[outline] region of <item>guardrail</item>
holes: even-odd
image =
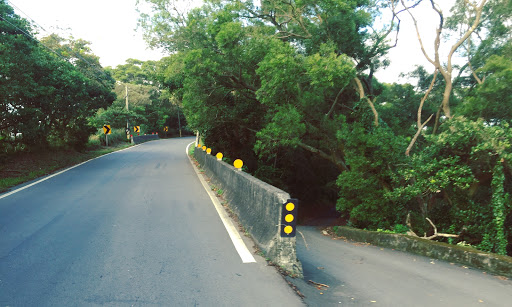
[[[132,140],[132,144],[140,144],[149,141],[153,140],[157,140],[161,138],[157,135],[143,135],[141,136],[133,136]]]

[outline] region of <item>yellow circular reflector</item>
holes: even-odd
[[[237,159],[233,162],[235,163],[233,164],[235,168],[240,169],[241,169],[243,165],[243,161],[241,159]]]
[[[206,151],[206,146],[203,146],[202,149],[204,151]]]
[[[206,152],[208,153],[206,154],[211,154],[212,150],[211,148],[207,148]]]
[[[286,226],[285,228],[284,226],[284,231],[286,234],[290,234],[293,230],[293,227],[291,226]]]
[[[219,152],[219,154],[218,152],[216,156],[218,160],[222,160],[223,156],[223,154]]]
[[[286,203],[286,210],[289,211],[293,211],[295,207],[296,206],[292,203],[288,203],[287,205]]]
[[[285,217],[285,221],[289,223],[293,221],[294,220],[294,216],[291,214],[287,214]]]

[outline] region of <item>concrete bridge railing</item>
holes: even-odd
[[[291,273],[300,277],[303,275],[301,262],[297,259],[296,246],[296,237],[280,237],[282,207],[290,198],[289,194],[254,177],[222,161],[198,148],[194,152],[194,156],[213,183],[224,191],[223,195],[243,226],[249,233],[259,247],[271,261]]]
[[[140,144],[148,141],[161,139],[160,138],[158,135],[144,135],[140,136],[133,136],[131,141],[133,145],[134,144]]]

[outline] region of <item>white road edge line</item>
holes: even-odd
[[[233,224],[230,218],[226,212],[224,208],[217,198],[211,190],[207,182],[204,180],[199,171],[188,154],[190,145],[195,144],[195,141],[187,145],[186,150],[186,154],[199,179],[203,186],[213,203],[217,212],[223,223],[234,246],[242,260],[243,263],[255,263],[256,261],[254,257],[245,244],[237,229]]]
[[[58,172],[50,175],[30,184],[26,185],[22,187],[7,193],[0,195],[0,199],[2,199],[14,194],[31,187],[61,174],[87,163],[93,160],[101,158],[109,155],[127,150],[139,146],[140,144],[130,147],[117,151],[112,152],[92,159],[83,162]]]

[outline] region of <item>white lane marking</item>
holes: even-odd
[[[50,175],[30,184],[26,185],[22,187],[7,193],[0,195],[0,199],[2,199],[19,192],[33,186],[43,182],[54,177],[66,172],[77,167],[87,163],[93,160],[107,156],[111,154],[121,152],[139,146],[140,144],[130,147],[117,151],[112,152],[92,159],[85,161],[81,163],[68,168],[56,173]]]
[[[209,187],[208,183],[204,180],[199,171],[194,164],[192,160],[188,154],[190,145],[196,143],[194,142],[187,145],[186,152],[188,157],[198,177],[213,203],[217,212],[223,223],[234,246],[242,260],[243,263],[255,263],[256,261],[254,257],[245,244],[237,229],[233,224],[230,218],[223,207]]]

